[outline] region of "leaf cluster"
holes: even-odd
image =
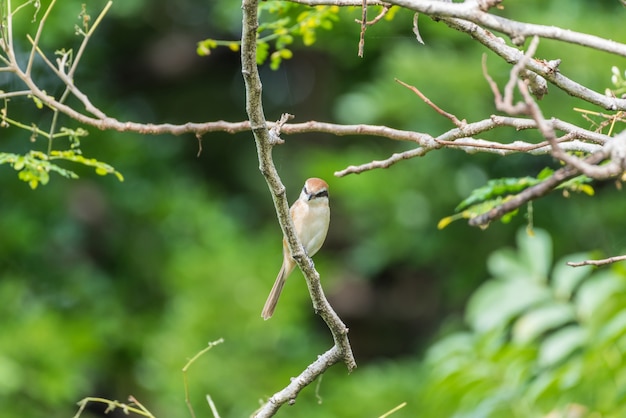
[[[425,361],[431,377],[423,396],[435,396],[429,403],[438,405],[442,416],[519,417],[555,415],[559,416],[573,410],[581,411],[586,416],[596,413],[606,416],[623,416],[625,412],[623,386],[626,362],[622,355],[626,342],[626,311],[623,305],[626,289],[624,271],[618,269],[595,271],[591,267],[571,268],[564,261],[577,261],[588,258],[589,254],[573,254],[559,261],[552,268],[552,244],[550,236],[542,230],[536,230],[534,237],[521,230],[517,236],[518,250],[501,249],[493,253],[487,263],[492,276],[470,298],[466,313],[469,330],[448,335],[430,348]]]
[[[80,128],[77,130],[72,130],[65,128],[61,128],[60,135],[69,137],[71,142],[70,150],[51,150],[47,153],[35,150],[31,150],[24,154],[0,152],[0,165],[5,164],[9,165],[18,172],[18,178],[27,183],[34,191],[40,184],[46,186],[50,179],[50,173],[54,172],[66,178],[73,179],[79,178],[79,175],[74,171],[60,166],[57,162],[62,161],[66,161],[94,168],[97,175],[103,176],[109,174],[114,174],[120,181],[124,181],[122,174],[106,163],[93,158],[87,158],[82,155],[79,138],[87,135],[87,131]],[[35,127],[33,132],[39,131]]]
[[[292,58],[293,52],[290,48],[296,38],[300,38],[305,46],[310,46],[314,44],[317,38],[316,31],[320,29],[329,30],[333,28],[333,23],[339,20],[339,6],[324,6],[306,7],[286,1],[264,2],[258,7],[262,22],[257,29],[257,64],[262,65],[269,57],[271,69],[277,70],[283,60]],[[227,46],[233,51],[238,51],[242,41],[226,41],[211,39],[205,39],[197,43],[197,53],[201,56],[209,56],[212,50],[220,46]],[[269,52],[273,48],[273,52]]]
[[[546,167],[535,177],[528,176],[515,178],[507,178],[491,179],[484,185],[473,190],[468,197],[458,204],[455,210],[457,214],[445,217],[440,220],[438,224],[438,229],[443,229],[452,222],[459,219],[470,219],[483,214],[500,205],[520,192],[530,187],[537,185],[554,173],[553,169]],[[584,175],[579,175],[561,184],[557,188],[563,191],[564,196],[568,196],[570,192],[581,192],[590,196],[594,196],[594,190],[590,183],[591,179]],[[516,210],[506,214],[500,219],[504,223],[508,223],[520,211]]]

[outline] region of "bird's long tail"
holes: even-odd
[[[262,316],[265,321],[272,317],[277,304],[281,293],[287,278],[292,269],[287,270],[286,263],[283,263],[283,266],[281,268],[272,288],[262,311]]]

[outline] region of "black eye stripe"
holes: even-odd
[[[305,186],[302,190],[305,195],[309,196],[309,200],[316,198],[323,197],[328,197],[329,195],[327,190],[323,190],[319,192],[314,194],[310,194]]]

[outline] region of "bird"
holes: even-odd
[[[293,204],[290,209],[290,214],[295,228],[295,232],[303,246],[306,253],[310,258],[316,254],[324,242],[329,228],[330,216],[328,185],[325,181],[319,178],[310,178],[306,180],[298,199]],[[262,316],[265,321],[272,317],[286,280],[296,266],[295,261],[290,253],[286,239],[283,238],[283,263],[262,311]]]

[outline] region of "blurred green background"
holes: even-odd
[[[252,134],[205,134],[200,156],[195,136],[149,136],[91,130],[81,147],[85,155],[110,163],[126,177],[124,183],[78,168],[81,179],[72,181],[57,177],[33,192],[8,165],[0,168],[0,410],[5,417],[71,417],[76,411],[76,402],[89,395],[125,401],[132,394],[158,417],[188,417],[181,369],[192,356],[218,337],[226,340],[195,362],[188,374],[191,402],[198,416],[211,416],[204,395],[210,393],[222,417],[250,416],[260,402],[284,386],[333,341],[320,319],[313,314],[300,272],[292,274],[273,319],[264,323],[259,314],[281,262],[281,236],[268,190],[258,168]],[[408,404],[393,416],[528,417],[579,408],[585,413],[622,417],[626,380],[622,373],[626,319],[620,303],[624,294],[624,272],[618,266],[598,272],[560,272],[568,254],[595,251],[587,257],[621,254],[626,248],[622,195],[613,183],[596,184],[596,197],[554,194],[534,204],[535,242],[522,232],[527,222],[522,212],[509,224],[496,223],[482,231],[457,222],[440,231],[436,226],[467,194],[490,178],[535,175],[545,166],[557,167],[549,157],[472,155],[444,149],[385,169],[334,179],[334,171],[409,149],[411,145],[378,138],[310,135],[285,136],[286,144],[274,149],[274,159],[293,202],[307,176],[323,177],[330,185],[332,217],[328,240],[315,259],[328,296],[347,325],[359,368],[349,376],[341,364],[330,369],[318,387],[305,388],[294,406],[284,407],[277,416],[377,417],[404,401]],[[495,112],[492,96],[480,72],[482,49],[467,37],[421,15],[419,28],[426,45],[419,45],[411,31],[412,14],[404,11],[367,29],[364,59],[357,58],[360,9],[345,9],[332,31],[320,31],[312,49],[297,45],[295,56],[275,71],[262,67],[266,117],[274,121],[285,111],[302,120],[382,124],[436,135],[453,127],[393,78],[419,87],[434,103],[462,118],[475,122]],[[241,22],[239,2],[228,0],[117,0],[91,41],[75,83],[112,117],[139,122],[238,121],[245,120],[244,91],[238,54],[222,47],[207,57],[196,56],[196,42],[206,38],[238,39]],[[508,0],[500,14],[520,20],[560,26],[623,41],[625,8],[617,0],[573,1]],[[600,92],[610,86],[611,66],[626,68],[626,59],[545,40],[537,54],[546,59],[561,58],[561,72]],[[60,0],[49,19],[41,45],[51,58],[55,49],[79,47],[80,39],[73,34],[82,1]],[[546,114],[589,126],[572,107],[595,109],[552,88],[540,104]],[[47,147],[47,142],[13,128],[0,130],[1,151],[18,153]],[[13,118],[46,127],[52,116],[26,100],[13,99],[8,108]],[[27,9],[15,20],[18,53],[28,53],[26,34],[37,30]],[[39,60],[34,77],[48,91],[58,95],[63,88]],[[502,130],[484,135],[485,139],[537,141],[537,133]],[[509,67],[488,52],[489,73],[501,84],[508,78]],[[0,72],[0,89],[21,89],[18,82]],[[89,1],[87,11],[95,18],[106,1]],[[102,416],[104,407],[93,403],[81,416]],[[509,280],[538,284],[517,288],[509,289]],[[567,291],[554,284],[571,283]]]

